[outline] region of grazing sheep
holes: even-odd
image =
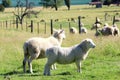
[[[104,25],[104,29],[103,27],[102,29],[97,31],[95,35],[97,36],[101,34],[105,36],[113,35],[114,36],[119,35],[119,30],[116,24],[113,24],[113,26],[109,26],[106,22]]]
[[[113,35],[114,35],[114,28],[108,25],[108,23],[105,23],[103,28],[99,30],[98,29],[95,35],[97,36],[102,35],[106,36]]]
[[[101,28],[101,25],[103,23],[101,23],[99,18],[96,18],[96,21],[93,25],[91,29],[92,30],[98,28],[96,29]]]
[[[78,30],[74,27],[70,27],[70,33],[74,34],[78,33]]]
[[[101,28],[101,24],[97,23],[93,24],[93,25],[91,29],[92,30],[98,28],[96,29]]]
[[[78,69],[78,72],[81,72],[81,61],[86,59],[87,56],[89,52],[90,48],[95,48],[95,45],[93,41],[91,40],[93,39],[87,39],[83,40],[80,44],[75,45],[71,47],[67,47],[65,48],[61,47],[57,47],[56,45],[56,47],[52,47],[46,50],[46,55],[47,59],[48,59],[46,64],[44,68],[44,75],[50,75],[50,69],[51,65],[55,63],[56,62],[60,64],[69,64],[75,62]]]
[[[32,74],[33,73],[32,68],[32,60],[41,58],[45,58],[45,53],[46,49],[54,46],[61,46],[62,42],[62,41],[65,37],[65,33],[64,30],[59,30],[53,34],[54,35],[47,38],[44,38],[36,37],[28,39],[24,44],[23,48],[24,50],[24,54],[23,67],[23,71],[26,72],[26,61],[28,61],[29,70]]]
[[[78,33],[78,31],[75,27],[71,27],[70,29],[70,33],[74,34]],[[87,29],[85,27],[81,27],[81,33],[87,33]]]
[[[87,33],[87,29],[85,27],[81,27],[81,33]]]

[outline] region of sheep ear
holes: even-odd
[[[63,28],[58,34],[60,34],[64,32]]]

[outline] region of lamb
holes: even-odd
[[[93,39],[86,39],[84,40],[79,44],[69,47],[64,48],[62,47],[57,47],[59,46],[55,47],[52,47],[46,50],[46,54],[45,52],[47,59],[48,59],[44,68],[44,73],[42,74],[46,75],[50,75],[50,69],[51,65],[55,63],[56,62],[60,64],[69,64],[75,62],[78,69],[78,72],[81,72],[81,61],[86,59],[86,56],[87,58],[89,52],[91,48],[95,48],[96,45],[95,44],[92,40]]]
[[[26,61],[28,61],[28,64],[30,73],[33,73],[32,68],[32,60],[41,58],[45,58],[45,53],[46,49],[54,46],[61,46],[62,42],[65,37],[65,31],[63,30],[59,30],[55,32],[53,32],[55,33],[51,36],[47,38],[43,38],[37,37],[31,38],[26,41],[23,46],[24,52],[23,68],[23,71],[26,72]]]

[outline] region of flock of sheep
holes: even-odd
[[[56,62],[60,64],[69,64],[75,62],[78,69],[78,72],[81,72],[81,61],[85,59],[86,59],[87,56],[90,49],[95,47],[95,43],[91,40],[93,39],[86,39],[84,40],[80,43],[70,47],[61,47],[62,42],[65,37],[66,37],[65,35],[65,31],[63,30],[55,30],[54,34],[51,36],[47,38],[43,38],[37,37],[31,38],[26,41],[23,46],[24,51],[23,68],[24,74],[26,71],[26,62],[28,62],[28,65],[30,73],[33,73],[32,66],[32,60],[37,59],[43,58],[47,57],[47,61],[44,68],[44,75],[50,75],[50,68],[55,69],[56,69],[55,61]]]
[[[26,71],[26,62],[28,62],[28,65],[30,73],[33,73],[32,66],[32,62],[34,59],[47,58],[47,61],[44,67],[44,75],[50,75],[50,69],[56,69],[56,65],[55,64],[56,62],[60,64],[65,64],[76,63],[77,69],[78,67],[78,72],[82,73],[81,72],[81,61],[86,59],[86,58],[88,54],[90,49],[95,47],[96,46],[92,39],[85,39],[80,43],[70,47],[61,47],[62,41],[66,38],[65,33],[65,31],[60,29],[61,30],[54,30],[54,31],[53,35],[47,38],[37,37],[31,38],[26,41],[23,46],[24,51],[23,68],[24,74]],[[96,21],[91,29],[96,29],[96,33],[95,34],[96,36],[101,35],[112,35],[114,36],[119,35],[119,30],[116,24],[114,24],[111,26],[108,25],[108,23],[105,23],[103,28],[100,27],[102,24],[99,19],[97,19],[97,23]],[[71,27],[69,32],[74,34],[78,33],[77,29],[75,27]],[[81,25],[81,33],[87,33],[87,29],[85,28],[83,22]]]
[[[115,36],[119,36],[120,32],[118,27],[115,23],[111,26],[107,23],[104,24],[102,28],[102,23],[101,23],[99,18],[98,17],[96,21],[91,28],[91,30],[96,29],[95,37],[96,36],[102,35],[105,36],[111,35]],[[81,33],[87,33],[87,31],[88,33],[87,28],[85,28],[83,23],[81,23]],[[78,33],[78,30],[74,27],[70,27],[70,33],[74,34]]]

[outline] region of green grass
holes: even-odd
[[[6,29],[0,27],[0,80],[6,80],[10,77],[10,80],[52,80],[50,79],[57,80],[119,80],[120,76],[120,47],[119,49],[120,43],[120,37],[116,36],[116,37],[111,36],[105,37],[104,36],[96,37],[94,36],[95,32],[94,29],[92,32],[90,29],[91,25],[94,23],[96,15],[97,16],[101,19],[103,23],[104,21],[104,13],[107,11],[111,15],[115,15],[116,11],[120,14],[119,7],[104,7],[100,9],[96,9],[89,6],[72,6],[70,11],[67,11],[65,7],[61,7],[58,11],[47,9],[42,10],[39,16],[40,19],[31,18],[37,21],[41,19],[45,19],[48,21],[47,24],[47,30],[48,34],[42,34],[44,33],[37,34],[36,32],[32,33],[30,33],[30,31],[25,32],[27,31],[19,29],[18,30],[11,28]],[[77,73],[76,69],[77,69],[75,64],[63,65],[57,64],[57,70],[52,70],[51,72],[52,76],[43,76],[43,72],[45,63],[46,63],[46,59],[42,59],[36,60],[33,61],[33,66],[34,74],[30,74],[28,73],[24,74],[22,69],[23,51],[23,44],[27,39],[31,37],[38,36],[46,37],[50,36],[49,25],[49,21],[51,18],[56,19],[60,19],[60,22],[57,22],[54,24],[57,29],[60,26],[56,23],[61,23],[66,32],[66,38],[63,42],[62,46],[71,46],[80,43],[82,39],[88,38],[92,38],[96,44],[96,48],[91,50],[86,60],[82,62],[82,74],[78,73]],[[68,30],[67,23],[65,23],[66,19],[69,18],[75,17],[77,19],[78,15],[85,16],[86,18],[82,20],[85,25],[88,29],[88,34],[74,34],[76,35],[69,34]],[[4,12],[7,14],[4,14],[0,13],[0,16],[1,20],[6,20],[8,17],[5,16],[9,16],[10,20],[12,15],[11,13],[13,9],[9,10],[9,9]],[[120,23],[118,22],[117,24],[120,29]],[[71,25],[76,26],[75,23],[71,23]],[[110,21],[105,21],[111,23],[112,25],[112,21],[108,20]]]

